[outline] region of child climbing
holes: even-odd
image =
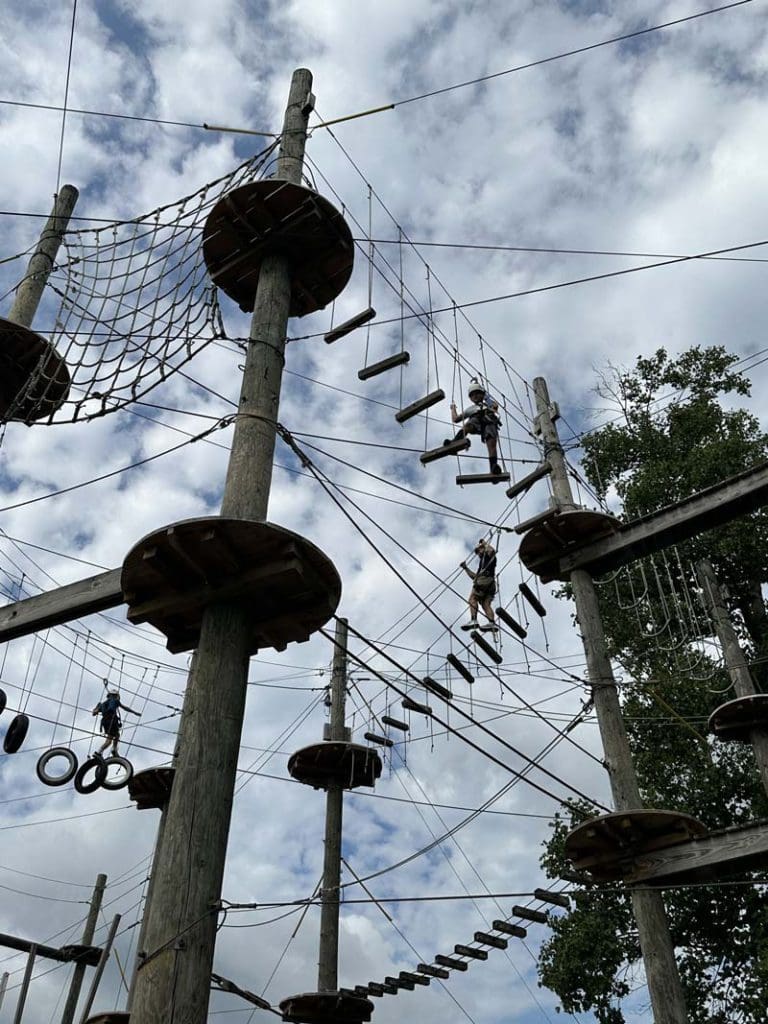
[[[479,558],[478,569],[474,572],[468,568],[465,562],[459,563],[473,582],[472,588],[468,600],[471,619],[460,627],[464,630],[478,629],[477,613],[480,605],[490,622],[479,626],[479,630],[497,632],[498,630],[491,601],[496,592],[495,574],[496,570],[496,553],[494,548],[482,538],[474,549]]]
[[[99,758],[105,749],[112,744],[112,756],[117,756],[122,724],[119,713],[121,709],[140,717],[140,713],[129,708],[121,703],[119,690],[108,690],[106,699],[98,704],[92,711],[92,715],[101,714],[101,730],[106,737],[101,747],[92,755]]]
[[[497,460],[498,432],[500,421],[497,412],[499,407],[478,380],[474,379],[469,382],[468,396],[472,404],[459,413],[454,402],[450,404],[452,423],[463,422],[463,426],[454,439],[446,439],[443,444],[449,444],[454,440],[458,440],[470,434],[479,434],[482,441],[487,445],[491,474],[501,474],[502,470]]]

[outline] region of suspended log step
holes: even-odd
[[[429,450],[421,454],[419,458],[422,466],[445,457],[452,455],[457,454],[470,448],[471,444],[469,438],[459,438],[437,448]]]
[[[508,948],[508,943],[505,939],[479,931],[474,932],[474,941],[485,945],[504,950]]]
[[[395,978],[388,975],[385,979],[385,983],[392,985],[399,989],[400,988],[412,991],[415,989],[414,983],[401,978]]]
[[[388,738],[375,733],[366,732],[363,737],[369,742],[375,743],[382,746],[391,747],[394,745],[394,741]]]
[[[719,740],[750,742],[753,730],[768,730],[768,694],[761,693],[738,697],[718,707],[709,718],[708,728]]]
[[[368,994],[373,996],[380,997],[385,994],[385,988],[383,984],[374,982],[369,982],[367,986]]]
[[[445,393],[441,388],[430,393],[395,413],[395,418],[398,423],[402,423],[424,411],[434,405],[445,400]]]
[[[384,725],[397,729],[405,733],[409,732],[409,727],[407,723],[401,721],[393,718],[390,716],[382,716],[381,721]]]
[[[527,934],[527,930],[523,927],[501,920],[494,920],[492,924],[493,929],[500,932],[520,938],[525,938]]]
[[[417,971],[423,974],[433,977],[443,979],[449,978],[449,971],[444,968],[434,966],[421,963],[417,965]]]
[[[497,664],[502,664],[503,658],[493,646],[492,644],[488,643],[478,631],[473,630],[470,635],[474,641],[488,657]]]
[[[368,986],[356,985],[353,990],[355,995],[366,997],[369,993]]]
[[[545,476],[551,473],[551,465],[546,460],[530,473],[514,483],[506,492],[507,497],[512,500],[519,495],[525,493],[532,485]]]
[[[463,678],[470,684],[474,683],[474,677],[471,673],[456,656],[451,653],[446,656],[446,659]]]
[[[538,888],[534,890],[534,897],[540,901],[549,903],[567,909],[570,907],[570,901],[567,895]]]
[[[456,484],[460,486],[489,483],[494,484],[504,483],[510,481],[510,474],[506,472],[498,473],[476,474],[465,474],[456,476]]]
[[[437,682],[429,676],[425,676],[422,680],[424,687],[430,691],[446,700],[451,700],[453,696],[452,691]]]
[[[399,973],[399,979],[402,981],[407,981],[414,985],[429,986],[430,982],[429,978],[411,972],[401,971]]]
[[[560,513],[560,509],[559,505],[553,505],[543,512],[517,524],[514,528],[514,532],[519,535],[523,534],[532,529],[545,523]]]
[[[524,583],[521,583],[518,588],[520,593],[538,615],[543,618],[547,614],[546,610],[537,597],[528,585]]]
[[[453,947],[456,954],[478,960],[485,961],[488,959],[488,953],[487,951],[461,944],[457,944]]]
[[[517,905],[514,905],[512,909],[513,915],[532,922],[545,924],[548,923],[548,917],[544,912]]]
[[[467,971],[468,965],[466,962],[453,957],[438,954],[434,958],[437,964],[452,970]]]
[[[505,623],[508,627],[522,639],[527,638],[527,630],[520,624],[502,607],[496,607],[496,613],[500,620]]]
[[[402,365],[408,364],[410,360],[410,354],[406,351],[395,354],[380,361],[364,367],[358,371],[358,377],[362,382],[387,371]]]
[[[333,328],[324,335],[324,339],[327,344],[330,344],[363,325],[375,317],[376,311],[373,307],[368,308]]]
[[[415,701],[407,697],[402,700],[401,704],[404,709],[420,713],[428,716],[432,716],[432,708],[425,704]]]
[[[382,985],[383,993],[391,995],[396,995],[398,992],[398,986],[394,985],[384,982]]]

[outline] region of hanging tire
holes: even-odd
[[[3,743],[3,748],[6,753],[11,754],[17,752],[20,748],[27,734],[29,723],[29,718],[24,714],[17,714],[12,720],[5,735]]]
[[[7,697],[4,690],[0,689],[0,714],[5,709],[7,701]]]
[[[104,764],[106,768],[106,773],[101,785],[103,789],[111,791],[118,790],[127,786],[131,779],[134,771],[132,763],[126,758],[114,755],[105,759]],[[110,767],[116,768],[120,768],[124,771],[115,779],[109,779],[109,771]]]
[[[78,769],[78,760],[73,751],[65,747],[54,747],[43,753],[37,762],[36,769],[37,776],[43,784],[54,787],[64,785],[73,779]],[[63,774],[53,774],[48,771],[48,765],[51,760],[62,757],[67,761],[67,768]]]
[[[84,794],[90,794],[100,787],[107,774],[106,764],[102,758],[90,757],[79,768],[74,777],[74,787],[78,793]],[[90,771],[94,771],[94,779],[90,782],[84,782],[85,778]]]

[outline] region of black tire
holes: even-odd
[[[73,751],[65,747],[54,747],[43,753],[38,760],[36,767],[36,772],[39,779],[43,784],[54,787],[64,785],[72,780],[78,769],[78,760]],[[64,774],[52,775],[47,770],[48,763],[58,757],[64,757],[67,762],[67,768]]]
[[[7,697],[5,692],[0,688],[0,714],[5,709],[7,701]]]
[[[29,718],[24,714],[17,714],[12,720],[5,735],[3,743],[3,748],[6,753],[11,754],[17,752],[20,748],[27,734],[29,723]]]
[[[99,788],[106,777],[107,769],[103,758],[90,757],[84,762],[74,776],[74,787],[78,793],[84,794],[89,794],[94,792]],[[94,780],[88,783],[84,782],[86,775],[93,770],[94,772]]]
[[[105,777],[101,784],[102,788],[106,790],[113,791],[118,790],[127,786],[133,775],[133,764],[127,759],[117,755],[112,755],[104,761],[106,770]],[[117,780],[109,780],[108,773],[110,766],[122,767],[125,775],[119,776]]]

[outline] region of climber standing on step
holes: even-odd
[[[487,447],[491,474],[500,474],[502,470],[497,460],[498,433],[500,422],[498,414],[498,404],[488,393],[478,380],[472,379],[468,387],[468,396],[472,404],[459,413],[454,401],[450,404],[452,423],[463,423],[462,427],[454,439],[446,439],[445,444],[450,444],[452,440],[458,440],[470,434],[478,434]]]
[[[483,539],[480,539],[474,549],[479,559],[477,570],[474,572],[463,562],[459,564],[473,581],[472,587],[468,600],[471,619],[460,627],[464,630],[478,629],[477,617],[478,611],[478,606],[481,606],[489,621],[478,628],[483,631],[498,631],[491,602],[496,592],[495,576],[496,572],[496,550]]]

